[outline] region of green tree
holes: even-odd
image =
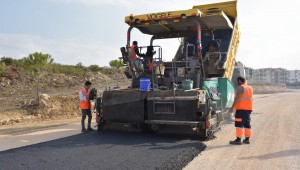
[[[36,69],[41,69],[45,68],[51,64],[52,64],[54,60],[51,56],[50,54],[45,54],[36,52],[34,53],[28,55],[30,56],[23,58],[25,59],[25,63],[29,65],[31,68]]]
[[[46,72],[46,71],[53,62],[54,60],[51,56],[50,54],[44,54],[40,52],[34,52],[36,53],[29,54],[29,56],[24,58],[25,66],[26,68],[27,66],[31,73],[31,74],[35,80],[36,84],[36,89],[38,104],[39,102],[39,89],[40,79],[40,75]]]
[[[110,67],[119,69],[120,68],[124,66],[123,62],[120,60],[119,60],[115,59],[117,60],[111,60],[109,63]]]
[[[116,84],[116,88],[120,88],[119,87],[120,71],[119,73],[120,69],[120,68],[124,67],[124,65],[122,61],[120,60],[114,59],[116,60],[111,60],[109,63],[110,67],[115,68],[116,68],[118,72],[117,71],[118,75],[117,73]]]

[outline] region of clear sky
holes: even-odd
[[[132,13],[139,14],[186,9],[190,9],[194,5],[206,4],[216,2],[220,2],[220,0],[110,0],[0,0],[0,56],[9,56],[15,58],[21,58],[36,51],[51,54],[56,62],[66,64],[76,64],[81,61],[84,65],[98,64],[102,66],[107,65],[110,60],[120,57],[120,47],[125,46],[126,40],[126,34],[128,27],[124,22],[124,17]],[[247,66],[255,68],[270,67],[281,67],[289,69],[300,69],[300,21],[298,11],[299,11],[300,1],[296,0],[238,0],[238,8],[239,22],[241,29],[241,36],[237,59],[242,62]],[[163,41],[156,43],[163,47],[164,54],[164,58],[171,59],[174,55],[178,45],[177,39]],[[140,45],[149,45],[149,36],[142,35],[138,30],[134,30],[132,39],[138,40]]]

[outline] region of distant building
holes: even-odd
[[[295,70],[296,74],[295,79],[296,82],[300,83],[300,70]]]
[[[244,66],[242,62],[236,62],[233,76],[236,77],[241,76],[245,77],[248,81],[261,83],[278,84],[287,84],[299,83],[300,85],[300,70],[289,70],[282,68],[265,68],[255,69],[248,67]]]
[[[287,75],[288,71],[286,69],[278,68],[264,68],[260,69],[253,69],[252,77],[251,81],[252,80],[256,82],[268,83],[273,84],[282,84],[286,83]]]
[[[272,83],[283,84],[285,84],[287,81],[288,70],[281,68],[277,68],[272,70],[273,74],[272,72],[273,76],[273,80]]]
[[[287,83],[299,83],[300,81],[300,70],[289,70],[287,76]]]
[[[256,82],[271,83],[272,79],[271,81],[272,77],[271,79],[271,69],[269,68],[263,68],[261,69],[255,69],[253,72],[253,78],[252,80]]]
[[[249,67],[244,67],[245,71],[245,78],[248,80],[252,80],[253,79],[253,75],[254,69]]]

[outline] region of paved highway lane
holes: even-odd
[[[235,133],[234,122],[231,120],[227,120],[222,124],[222,129],[215,134],[216,138],[210,141],[202,142],[184,137],[180,137],[149,134],[117,132],[95,132],[79,134],[79,125],[69,125],[65,127],[56,127],[40,134],[36,132],[32,134],[32,143],[43,141],[47,142],[0,152],[0,169],[10,170],[11,169],[180,169],[187,165],[186,169],[265,169],[300,169],[300,114],[299,110],[300,106],[300,90],[286,93],[262,95],[256,95],[254,102],[254,111],[252,115],[252,124],[253,134],[250,145],[245,145],[235,146],[229,145],[229,141],[235,138]],[[0,138],[0,144],[7,142],[12,142],[3,149],[12,147],[19,145],[20,141],[27,136],[14,136],[10,137]],[[59,139],[52,137],[58,133],[64,135],[72,133],[76,135]],[[208,147],[203,151],[204,145]],[[19,141],[14,144],[14,140]]]
[[[1,152],[0,153],[0,169],[10,170],[11,169],[94,169],[177,169],[181,169],[197,155],[203,150],[204,146],[200,141],[188,139],[180,137],[148,134],[117,132],[90,132],[52,141]]]
[[[250,170],[254,169],[267,170],[278,170],[300,170],[300,91],[292,91],[292,92],[264,95],[256,95],[254,99],[254,111],[251,116],[252,120],[252,129],[253,131],[250,145],[245,145],[235,146],[229,145],[229,141],[235,139],[235,130],[233,121],[226,121],[221,131],[220,131],[215,134],[217,139],[206,142],[207,148],[186,167],[187,170],[192,169],[192,170],[201,168],[206,169],[241,170],[239,169]]]

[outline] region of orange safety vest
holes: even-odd
[[[153,65],[153,63],[149,60],[148,60],[147,64],[149,72],[152,73]]]
[[[91,108],[91,104],[89,98],[89,92],[91,91],[84,89],[86,88],[83,88],[79,91],[83,93],[87,100],[87,102],[84,101],[80,101],[80,108],[83,109],[87,109]]]
[[[137,54],[136,56],[135,47],[137,46],[133,45],[130,47],[130,51],[131,50],[129,57],[135,60],[137,59]]]
[[[240,98],[235,107],[236,110],[252,110],[253,108],[252,104],[253,98],[253,92],[252,87],[249,86],[245,84],[242,84],[244,85],[240,85],[244,88],[244,91]]]

